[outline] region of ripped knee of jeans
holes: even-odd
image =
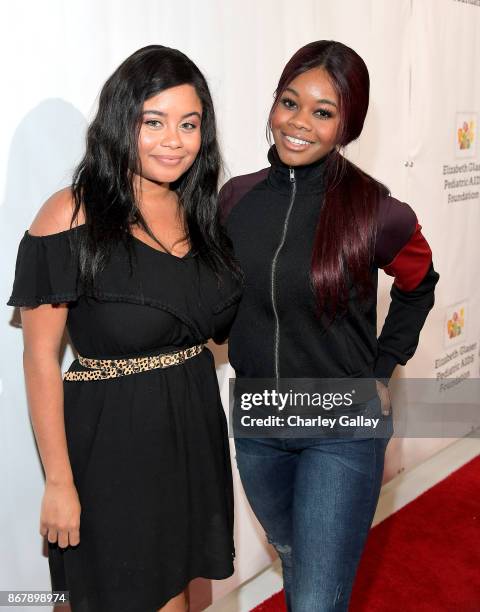
[[[287,544],[281,544],[277,542],[267,534],[267,540],[275,549],[284,563],[286,562],[289,563],[291,562],[291,546]]]
[[[333,603],[334,606],[343,601],[343,584],[339,583],[337,586]]]

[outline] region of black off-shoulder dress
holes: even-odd
[[[64,549],[49,544],[49,563],[53,590],[69,590],[73,612],[153,612],[184,589],[190,579],[201,576],[214,579],[226,578],[233,573],[233,495],[226,419],[221,402],[212,353],[205,347],[201,353],[179,365],[104,380],[64,381],[64,415],[69,456],[81,505],[80,545]],[[35,306],[46,303],[68,303],[67,329],[75,349],[83,357],[114,359],[159,354],[226,337],[242,293],[232,275],[224,273],[221,284],[198,256],[190,252],[182,259],[160,251],[133,237],[133,274],[129,267],[126,247],[119,244],[99,278],[94,291],[85,292],[80,285],[78,260],[72,255],[69,242],[73,232],[85,232],[84,226],[39,238],[25,232],[19,246],[13,290],[9,306]],[[68,370],[85,370],[75,359]]]

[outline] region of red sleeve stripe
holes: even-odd
[[[432,259],[432,252],[427,242],[421,232],[421,227],[417,222],[415,230],[410,239],[398,253],[391,263],[382,268],[389,275],[395,278],[394,284],[401,290],[406,291],[413,291],[421,282],[429,270]]]

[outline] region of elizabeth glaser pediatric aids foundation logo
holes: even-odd
[[[466,313],[466,303],[464,302],[452,306],[446,309],[445,320],[445,345],[448,346],[455,344],[459,341],[465,339],[466,331],[465,327]]]
[[[457,157],[474,157],[476,154],[476,135],[477,117],[475,113],[465,113],[457,113],[456,120],[456,143],[455,148]]]

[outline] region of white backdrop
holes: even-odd
[[[37,526],[43,480],[29,422],[22,373],[22,343],[18,312],[4,305],[10,295],[17,244],[45,197],[68,183],[72,169],[81,156],[85,128],[93,113],[99,88],[118,64],[137,48],[154,42],[176,47],[189,54],[209,79],[216,106],[227,176],[256,170],[266,165],[265,123],[276,82],[285,62],[297,48],[315,39],[337,39],[353,47],[366,60],[371,76],[371,104],[364,133],[348,152],[354,161],[388,185],[395,196],[413,205],[434,252],[434,263],[441,275],[435,307],[422,334],[421,347],[400,376],[449,376],[448,367],[458,362],[461,346],[474,359],[458,367],[473,377],[479,377],[480,295],[475,276],[480,259],[478,232],[480,228],[478,121],[480,114],[480,88],[475,61],[480,57],[480,6],[473,0],[300,0],[294,3],[283,0],[185,0],[181,3],[165,0],[130,2],[123,0],[45,0],[41,3],[28,0],[2,5],[0,23],[2,94],[0,101],[0,257],[1,333],[0,380],[1,505],[0,589],[49,589],[48,568]],[[198,584],[196,599],[198,608],[235,587],[270,562],[272,554],[245,501],[235,473],[237,500],[236,540],[237,556],[235,576],[218,584]],[[386,468],[386,480],[426,458],[451,440],[394,440],[390,443]],[[225,400],[231,370],[226,361],[226,349],[215,349],[219,379]],[[381,275],[379,325],[386,310],[391,279]],[[73,356],[68,348],[63,359],[66,368]]]

